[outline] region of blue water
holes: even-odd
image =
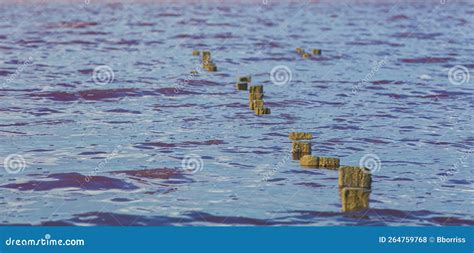
[[[0,162],[15,154],[21,165],[17,171],[0,170],[0,224],[69,225],[474,225],[473,190],[473,147],[474,69],[473,54],[474,2],[393,3],[287,4],[269,2],[257,4],[86,4],[79,2],[66,4],[0,4]],[[358,166],[362,157],[369,155],[380,159],[373,176],[370,210],[355,215],[342,213],[337,184],[337,171],[303,169],[289,157],[290,141],[287,136],[290,131],[313,132],[313,155],[340,157],[341,164]],[[235,90],[235,83],[241,75],[252,75],[252,84],[264,84],[265,104],[272,110],[271,114],[258,117],[248,109],[248,92]],[[194,50],[210,50],[218,72],[206,72],[200,69],[200,58],[190,54]],[[276,86],[269,74],[281,64],[291,71],[291,81]],[[322,49],[322,55],[304,59],[294,52],[296,47]],[[94,69],[106,65],[109,72],[95,80]],[[454,80],[449,71],[461,67],[468,70]],[[183,159],[190,159],[194,170],[183,169]],[[190,75],[192,69],[198,69],[199,75]]]

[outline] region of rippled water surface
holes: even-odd
[[[269,1],[265,4],[88,4],[79,1],[69,4],[0,4],[0,156],[2,160],[21,157],[27,166],[17,173],[9,173],[6,167],[0,173],[0,224],[68,225],[473,225],[473,110],[474,78],[463,73],[450,78],[449,71],[456,67],[474,74],[474,6],[473,2],[381,4],[276,4]],[[342,214],[337,184],[337,171],[324,169],[306,170],[288,157],[291,144],[287,137],[289,131],[307,131],[314,134],[313,155],[339,157],[344,165],[358,165],[361,158],[368,154],[380,158],[381,164],[374,173],[369,212]],[[235,82],[240,75],[252,75],[252,84],[264,84],[265,102],[273,113],[259,117],[249,110],[247,91],[235,91]],[[203,72],[198,57],[191,55],[193,49],[209,49],[219,72]],[[275,86],[269,72],[281,64],[291,71],[291,82]],[[296,47],[323,49],[322,55],[303,60],[295,52]],[[104,64],[108,67],[98,81],[93,79],[94,69]],[[183,158],[197,166],[195,173],[181,169]],[[190,76],[190,71],[197,68],[200,74]]]

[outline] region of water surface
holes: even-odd
[[[474,4],[470,2],[391,4],[278,4],[274,3],[246,5],[228,4],[175,5],[145,4],[85,4],[80,1],[73,4],[0,4],[0,156],[2,160],[12,154],[22,155],[27,165],[19,174],[11,174],[2,169],[0,176],[0,224],[64,225],[473,225],[473,98],[474,88],[472,79],[459,85],[449,82],[448,71],[455,66],[462,66],[473,72],[473,40]],[[360,158],[370,153],[380,158],[382,166],[374,173],[370,211],[354,214],[341,213],[336,170],[305,170],[287,156],[291,144],[286,134],[291,131],[306,131],[314,133],[313,154],[339,157],[344,165],[359,165]],[[266,104],[273,113],[259,118],[248,110],[248,93],[235,91],[235,82],[240,75],[252,75],[252,83],[264,85]],[[190,71],[199,67],[199,58],[191,55],[193,49],[209,49],[219,72],[190,75]],[[287,66],[293,76],[288,84],[274,85],[269,72],[278,65]],[[102,84],[93,80],[93,70],[103,64],[113,69],[114,79]],[[323,49],[323,55],[304,60],[294,52],[295,47]],[[182,169],[182,158],[194,158],[199,167],[195,174]]]

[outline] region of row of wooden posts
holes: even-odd
[[[315,169],[324,168],[338,170],[338,184],[339,192],[341,197],[342,209],[344,212],[357,211],[363,210],[369,208],[369,197],[371,189],[372,176],[370,171],[364,167],[340,166],[340,161],[338,158],[330,157],[320,157],[311,155],[311,144],[309,141],[313,139],[313,135],[310,133],[298,132],[291,132],[288,139],[292,140],[292,149],[291,149],[293,160],[300,160],[300,165],[305,168]]]
[[[310,141],[313,137],[312,133],[296,132],[290,132],[289,138],[292,142],[292,147],[291,151],[293,160],[299,160],[302,167],[306,168],[315,169],[324,168],[338,170],[338,185],[342,206],[342,211],[346,212],[363,210],[369,208],[369,197],[371,190],[372,175],[368,169],[363,167],[341,166],[339,158],[329,157],[320,157],[312,155],[312,150]],[[263,85],[250,85],[251,81],[251,76],[244,76],[239,78],[235,88],[238,90],[249,90],[249,108],[259,115],[271,114],[270,108],[265,107],[263,99],[264,95],[263,90]],[[193,55],[197,56],[202,55],[202,68],[211,72],[217,71],[217,67],[212,60],[210,51],[201,51],[194,50]],[[311,57],[311,54],[306,52],[301,48],[296,48],[296,52],[304,58]],[[321,54],[321,49],[312,49],[313,56]]]
[[[215,72],[217,71],[217,67],[213,60],[212,60],[210,51],[203,51],[201,52],[197,50],[195,50],[191,53],[195,56],[197,56],[201,55],[202,57],[202,68],[210,72]]]
[[[239,77],[238,81],[236,84],[236,89],[239,90],[249,90],[249,109],[255,111],[255,115],[260,115],[271,114],[271,112],[270,108],[265,107],[263,98],[264,96],[263,89],[263,85],[257,85],[249,86],[249,85],[251,81],[251,76],[242,76],[244,77]]]
[[[264,97],[263,90],[263,85],[258,85],[248,86],[251,81],[251,76],[245,76],[239,78],[236,86],[237,90],[249,90],[249,108],[254,111],[256,115],[260,116],[261,115],[271,114],[271,108],[265,107],[263,97]],[[210,51],[201,51],[195,50],[192,52],[193,56],[202,56],[202,68],[210,72],[214,72],[217,71],[217,66],[212,60]],[[198,74],[198,70],[193,70],[190,74]]]

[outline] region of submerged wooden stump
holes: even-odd
[[[264,107],[264,101],[261,99],[257,99],[253,101],[254,110],[261,109],[265,108]]]
[[[371,188],[372,176],[369,170],[363,167],[358,167],[344,166],[339,168],[339,173],[338,182],[339,188],[350,187],[364,188],[369,189]]]
[[[321,49],[313,49],[312,52],[314,55],[320,55],[322,53]]]
[[[208,71],[210,72],[214,72],[217,71],[217,67],[212,61],[208,61],[208,62],[203,64],[203,68]]]
[[[264,86],[260,85],[249,86],[249,107],[251,110],[262,109],[264,108],[263,97],[263,87]]]
[[[306,167],[318,167],[319,164],[318,159],[317,157],[310,155],[305,155],[300,158],[300,165]]]
[[[311,153],[295,152],[290,153],[292,154],[292,159],[295,160],[299,160],[303,157],[309,155],[311,155]]]
[[[236,84],[236,89],[239,90],[247,90],[248,88],[248,83],[244,82],[240,82]]]
[[[250,86],[249,91],[251,93],[258,93],[263,94],[263,85],[253,85],[255,86]]]
[[[268,108],[264,107],[263,96],[263,87],[264,86],[260,85],[249,86],[249,107],[250,109],[255,111],[256,115],[260,115],[271,114],[271,112],[270,108]],[[247,80],[250,80],[250,76],[249,79]]]
[[[303,157],[311,154],[311,143],[307,142],[299,142],[294,141],[293,143],[292,141],[292,147],[291,151],[292,153],[292,159],[295,160],[299,160]]]
[[[300,132],[290,132],[289,135],[289,139],[292,140],[311,140],[313,137],[314,136],[310,133]]]
[[[255,110],[256,115],[262,115],[271,114],[271,112],[270,108],[264,108],[263,106],[261,107],[257,107]]]
[[[345,212],[359,211],[370,208],[369,207],[369,200],[370,190],[369,190],[362,188],[355,188],[350,187],[346,188],[343,188],[341,192],[342,211]]]
[[[327,168],[336,169],[339,167],[340,163],[340,159],[331,157],[318,157],[319,159],[319,167],[322,168]]]
[[[211,57],[211,53],[208,51],[202,51],[202,59],[203,69],[204,69],[210,72],[214,72],[217,71],[217,67],[215,63],[212,61]]]
[[[263,93],[255,92],[250,92],[249,95],[249,100],[254,100],[263,99],[264,96]],[[254,86],[250,86],[249,89],[250,89]]]
[[[239,82],[241,82],[250,83],[251,81],[251,76],[242,76],[244,77],[239,77]]]
[[[249,106],[250,110],[255,110],[259,108],[263,108],[264,106],[264,104],[263,99],[251,99],[253,100],[249,100]]]
[[[263,99],[264,96],[263,93],[251,92],[249,94],[249,100],[262,99]],[[250,88],[253,86],[248,87]]]
[[[328,157],[318,157],[310,155],[305,155],[307,156],[303,156],[300,160],[300,165],[304,167],[315,168],[324,168],[335,169],[339,167],[340,160],[338,158]]]
[[[207,62],[211,60],[211,55],[210,51],[202,51],[202,62]]]
[[[293,141],[292,144],[292,152],[295,153],[311,153],[311,143],[307,142]]]

